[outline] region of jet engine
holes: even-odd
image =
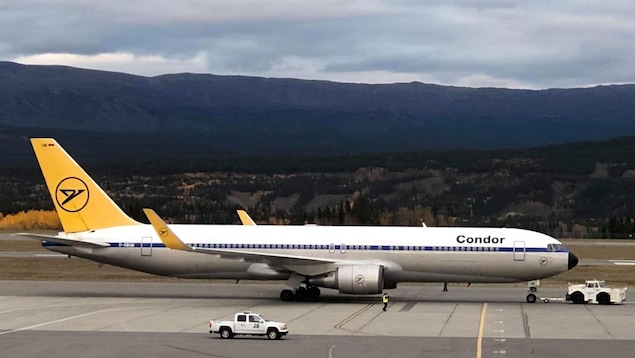
[[[331,288],[339,290],[339,292],[349,294],[374,294],[381,293],[384,286],[383,277],[384,268],[380,265],[353,265],[340,267],[335,271],[327,274],[323,276],[310,278],[308,282],[309,285]]]

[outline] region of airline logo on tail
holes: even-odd
[[[89,191],[85,182],[76,177],[67,177],[58,184],[55,192],[56,194],[56,200],[59,207],[68,212],[77,212],[83,209],[87,205],[89,198]]]

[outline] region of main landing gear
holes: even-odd
[[[540,285],[540,280],[531,280],[533,281],[528,281],[528,289],[529,289],[528,293],[526,297],[526,301],[529,303],[535,303],[537,299],[537,298],[536,294]]]
[[[301,301],[307,301],[316,300],[320,295],[320,290],[317,286],[312,286],[304,287],[302,286],[294,291],[289,289],[282,290],[280,294],[281,301],[294,301],[292,300]]]
[[[294,290],[288,289],[282,290],[280,294],[281,301],[298,301],[317,300],[320,295],[320,289],[316,286],[310,285],[308,277],[293,272],[289,278],[286,283],[287,286],[292,287],[299,287]]]

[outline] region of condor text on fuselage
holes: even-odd
[[[471,244],[503,244],[506,237],[493,237],[489,235],[484,237],[473,237],[462,235],[458,235],[456,239],[457,242],[462,244],[466,243]]]

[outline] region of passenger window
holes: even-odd
[[[238,322],[246,322],[246,316],[244,315],[239,315],[237,319]]]

